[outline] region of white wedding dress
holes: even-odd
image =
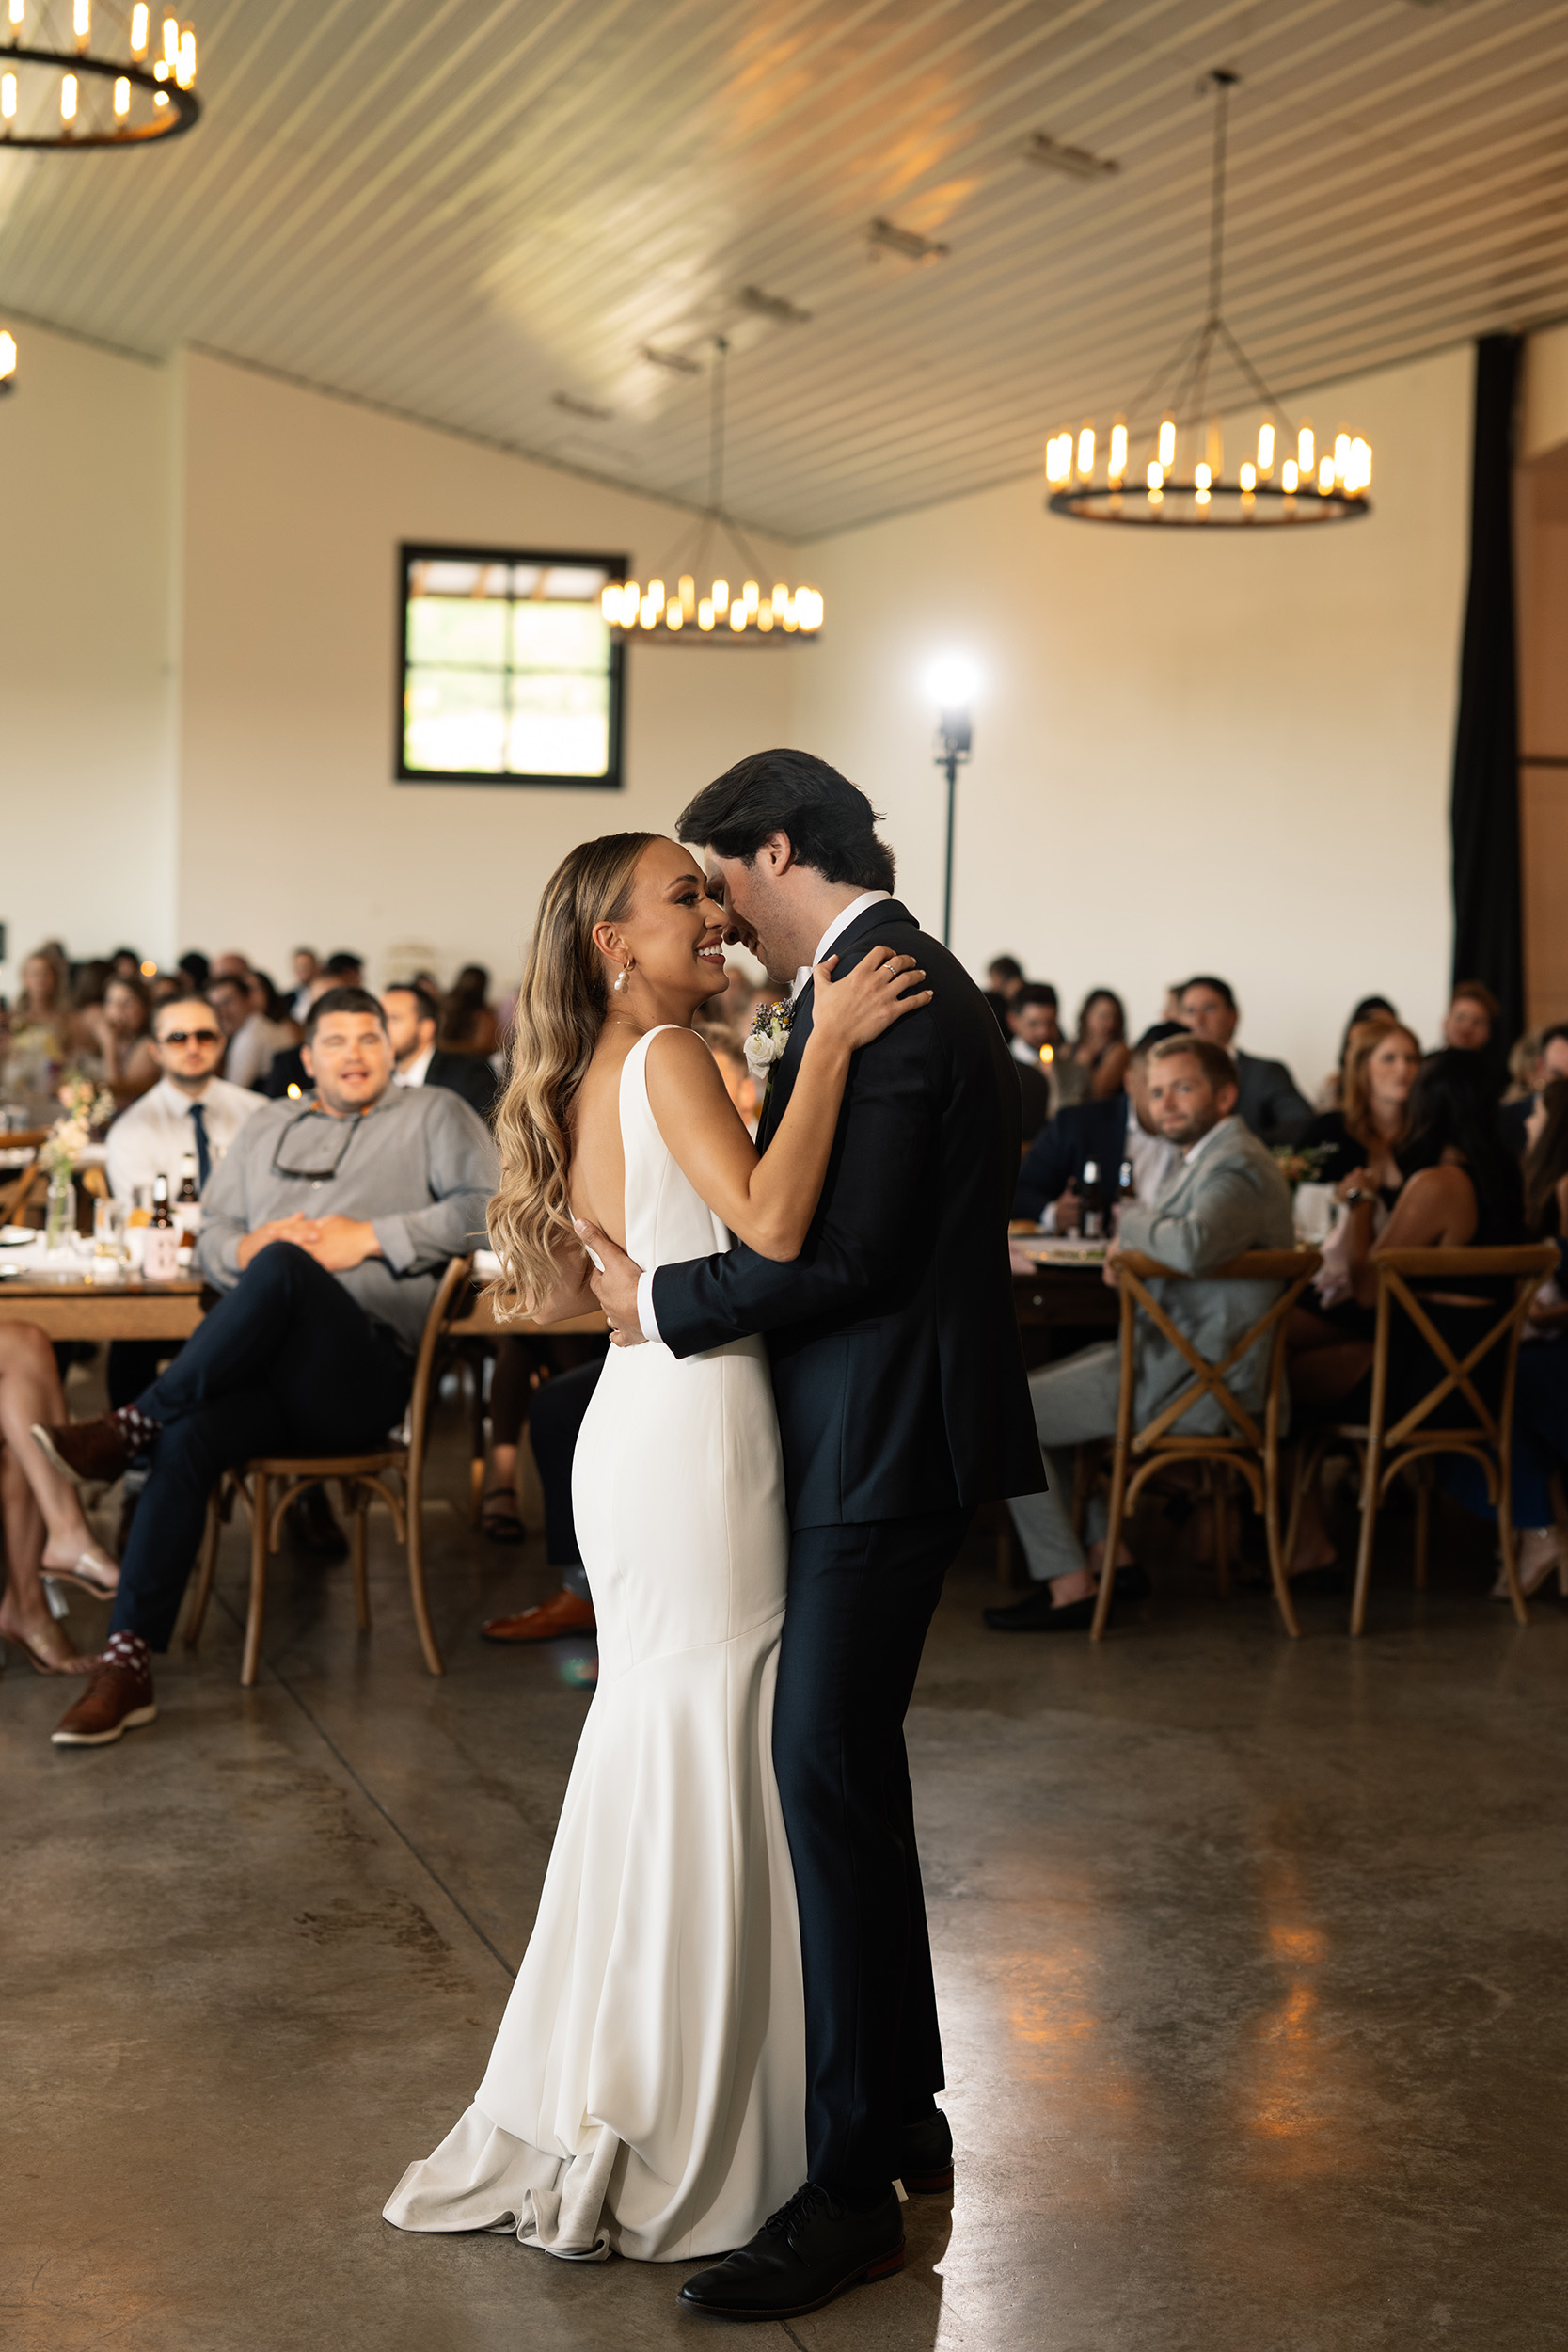
[[[531,1936],[475,2102],[431,2156],[409,2167],[384,2214],[411,2232],[505,2231],[564,2258],[679,2260],[738,2247],[805,2179],[803,2008],[795,1888],[769,1752],[775,1673],[784,1601],[788,1534],[776,1414],[764,1344],[751,1337],[680,1361],[658,1343],[610,1352],[578,1440],[572,1481],[577,1526],[598,1623],[599,1680],[577,1753]],[[731,1237],[674,1163],[649,1109],[644,1065],[653,1031],[631,1050],[620,1082],[627,1251],[644,1269],[728,1249]]]

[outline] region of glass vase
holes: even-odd
[[[58,1169],[51,1172],[48,1184],[45,1225],[45,1247],[47,1254],[55,1254],[70,1247],[76,1231],[76,1194],[70,1169]]]

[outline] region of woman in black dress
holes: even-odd
[[[1299,1141],[1301,1150],[1326,1149],[1329,1155],[1322,1167],[1321,1181],[1341,1186],[1361,1169],[1370,1170],[1386,1206],[1391,1208],[1404,1179],[1398,1155],[1411,1135],[1410,1098],[1420,1068],[1421,1049],[1413,1032],[1393,1019],[1357,1024],[1343,1062],[1342,1104],[1316,1116]]]

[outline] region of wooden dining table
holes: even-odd
[[[96,1342],[128,1340],[182,1342],[191,1336],[202,1319],[204,1283],[199,1278],[182,1277],[167,1282],[146,1282],[134,1276],[113,1284],[98,1284],[79,1276],[58,1277],[24,1272],[0,1279],[0,1322],[27,1322],[42,1329],[50,1340]]]

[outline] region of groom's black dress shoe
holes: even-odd
[[[890,2186],[885,2201],[867,2214],[856,2214],[818,2185],[808,2184],[765,2223],[750,2243],[685,2282],[678,2298],[682,2306],[717,2316],[744,2321],[783,2320],[818,2310],[850,2286],[890,2275],[904,2265],[905,2242],[898,2201]]]
[[[945,2115],[938,2108],[929,2116],[904,2124],[900,2179],[907,2195],[941,2194],[952,2190],[954,2184],[953,2145],[951,2130]]]

